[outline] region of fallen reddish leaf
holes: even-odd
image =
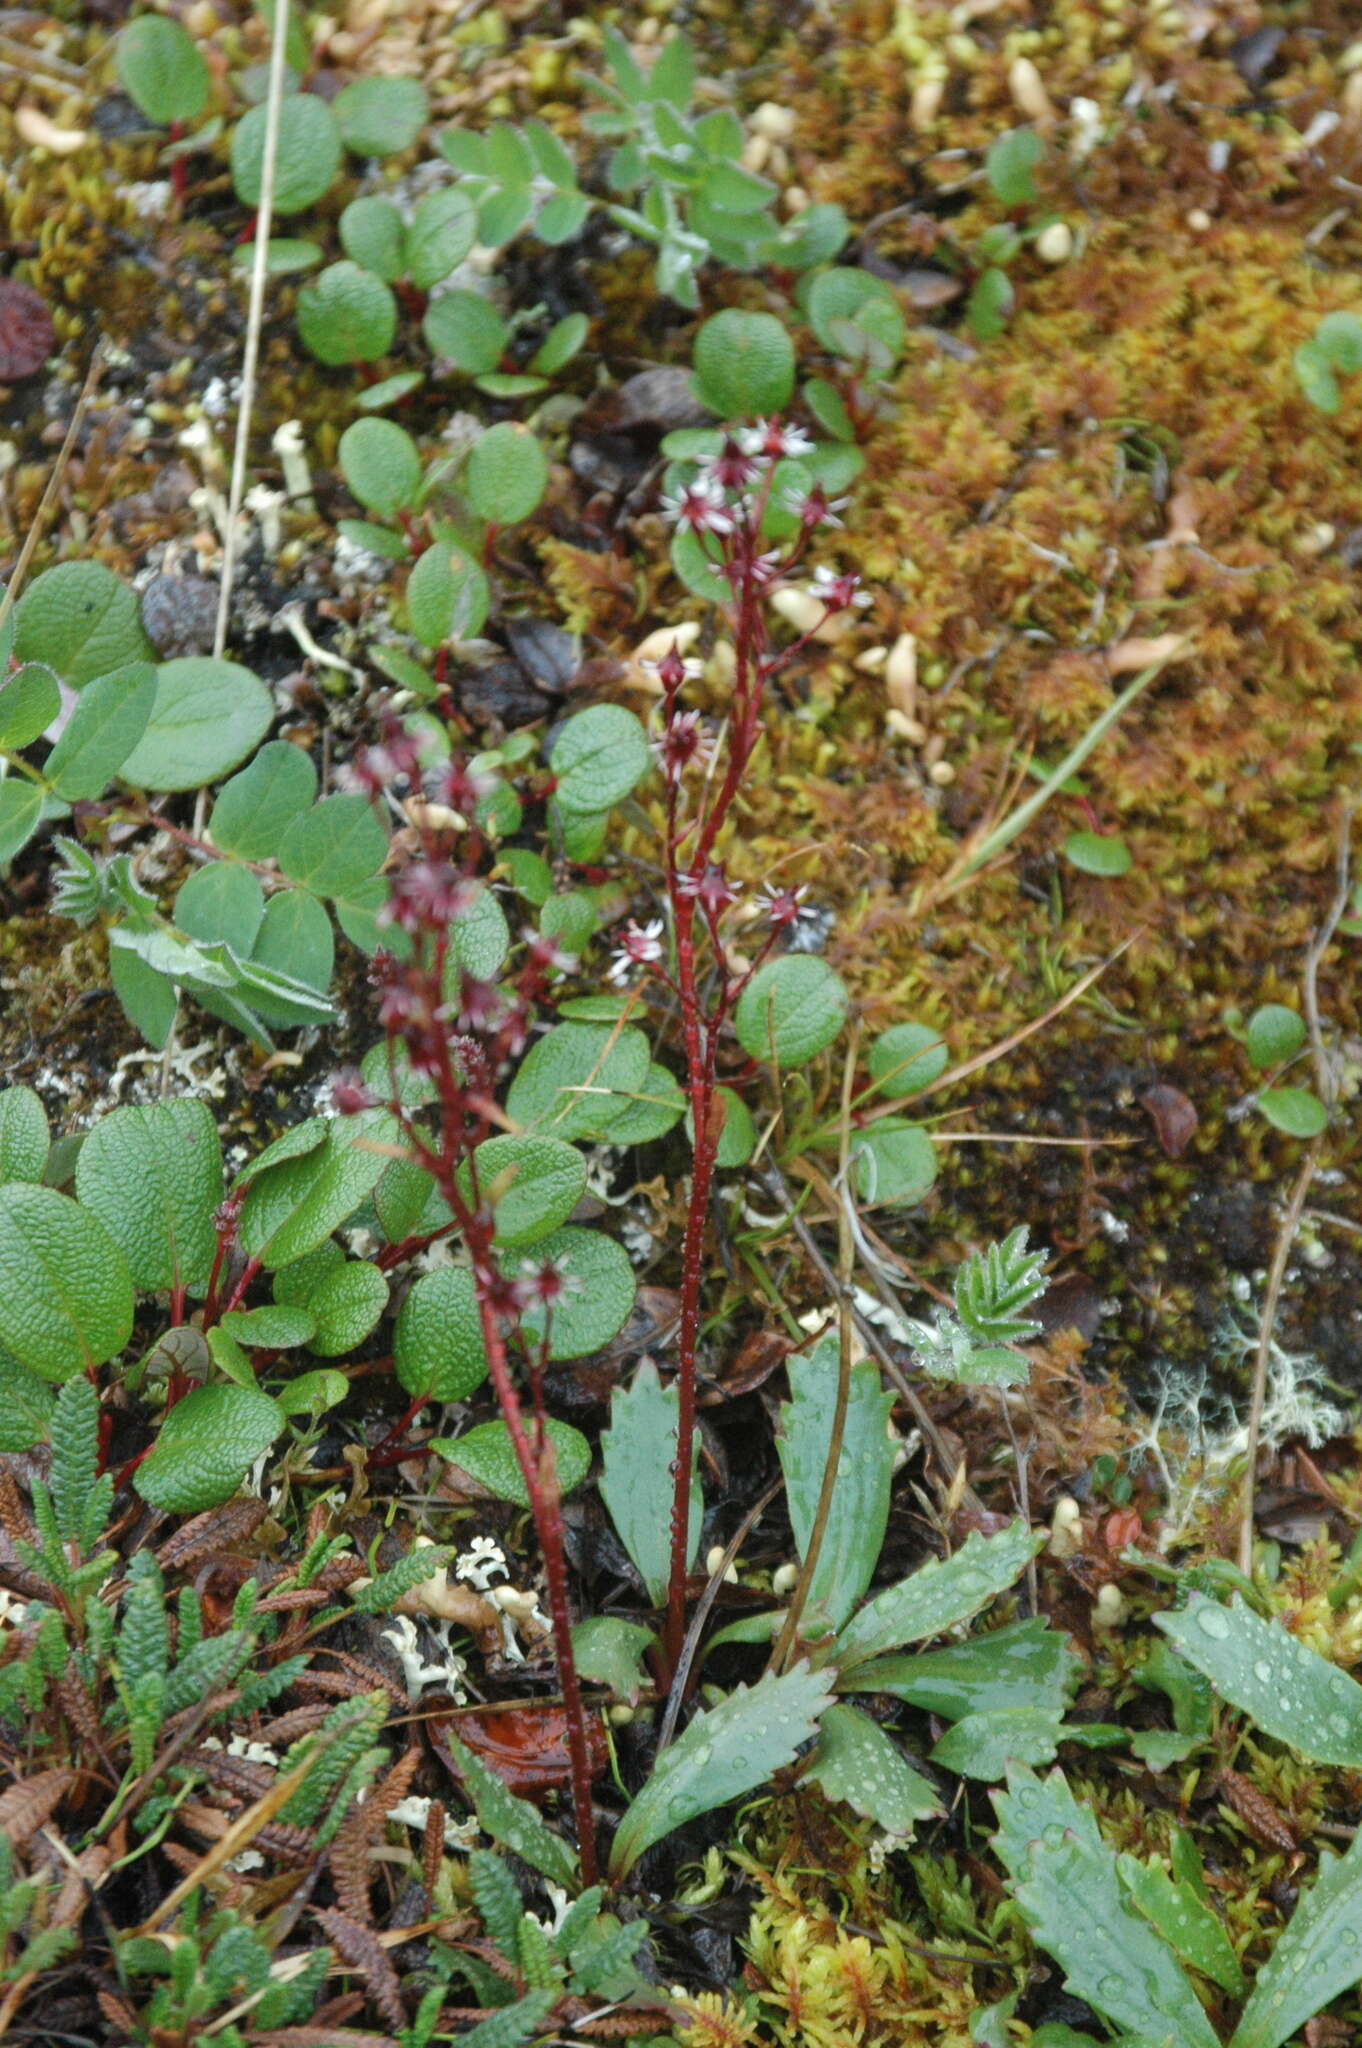
[[[1198,1127],[1198,1114],[1191,1100],[1178,1088],[1166,1083],[1157,1083],[1147,1088],[1139,1098],[1140,1105],[1151,1117],[1159,1142],[1167,1157],[1176,1158],[1182,1154]]]
[[[51,316],[43,299],[34,289],[10,279],[0,279],[0,381],[13,382],[32,376],[40,370],[55,348],[55,333]]]
[[[562,1708],[523,1705],[452,1718],[432,1739],[446,1766],[457,1775],[457,1765],[441,1737],[451,1733],[517,1794],[534,1799],[570,1783],[570,1760],[567,1736],[567,1716]],[[593,1777],[604,1773],[608,1763],[607,1745],[598,1717],[592,1715],[587,1722],[588,1751]]]

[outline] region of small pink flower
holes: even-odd
[[[712,758],[714,743],[697,712],[688,711],[675,714],[668,722],[662,733],[653,737],[649,744],[669,782],[676,782],[687,767],[694,763],[706,764]]]
[[[727,506],[723,488],[711,478],[703,475],[671,497],[663,496],[663,510],[678,524],[697,532],[710,532],[721,535],[733,532],[735,521]]]
[[[758,465],[752,458],[758,451],[750,448],[748,435],[726,438],[720,453],[707,467],[705,474],[724,491],[741,491],[758,474]]]
[[[331,1099],[337,1115],[351,1116],[376,1106],[377,1099],[366,1086],[357,1071],[349,1070],[337,1074],[332,1082]]]
[[[853,606],[867,606],[872,602],[870,594],[861,588],[859,576],[848,572],[839,573],[824,565],[820,565],[814,570],[811,594],[823,602],[832,611],[841,611]]]
[[[701,875],[687,873],[678,878],[676,885],[678,893],[697,902],[708,919],[714,919],[725,909],[739,900],[740,892],[728,879],[722,866],[712,862],[707,864]]]
[[[784,425],[776,417],[769,420],[760,420],[751,428],[743,430],[739,436],[740,445],[747,455],[775,460],[785,457],[798,457],[812,452],[814,444],[811,438],[801,429]]]
[[[800,916],[802,903],[807,891],[803,886],[796,889],[778,887],[769,884],[764,886],[758,899],[760,908],[769,922],[778,927],[788,926],[796,922]]]
[[[619,985],[629,981],[639,967],[649,965],[661,959],[663,950],[662,941],[664,926],[662,920],[656,920],[642,928],[632,921],[624,927],[607,974],[609,979]]]

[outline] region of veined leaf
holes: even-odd
[[[1277,1622],[1260,1620],[1237,1595],[1229,1608],[1194,1591],[1185,1610],[1153,1617],[1187,1663],[1202,1672],[1221,1696],[1268,1733],[1317,1763],[1362,1767],[1362,1685],[1301,1643]]]
[[[1019,1519],[995,1536],[984,1537],[973,1531],[953,1558],[929,1562],[908,1578],[886,1589],[851,1619],[838,1638],[834,1657],[844,1675],[851,1666],[910,1642],[926,1640],[972,1617],[1017,1580],[1029,1561],[1043,1546],[1046,1538]]]

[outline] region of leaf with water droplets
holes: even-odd
[[[1068,1990],[1091,2005],[1116,2028],[1167,2043],[1169,2048],[1216,2048],[1217,2035],[1171,1948],[1128,1902],[1121,1885],[1115,1852],[1102,1840],[1092,1808],[1078,1804],[1058,1770],[1043,1780],[1019,1765],[1008,1772],[1008,1791],[993,1794],[1000,1825],[992,1845],[1010,1876],[1010,1887],[1037,1942],[1062,1965]]]
[[[1323,1853],[1317,1880],[1298,1905],[1258,1978],[1228,2048],[1278,2048],[1314,2014],[1362,1979],[1362,1834],[1358,1834],[1342,1859]]]
[[[909,1765],[887,1733],[866,1714],[851,1706],[836,1704],[823,1715],[815,1757],[805,1774],[805,1781],[818,1784],[828,1798],[842,1802],[891,1833],[910,1837],[918,1820],[943,1811],[937,1793],[929,1781]]]
[[[849,1667],[913,1641],[924,1641],[970,1619],[1015,1582],[1047,1539],[1019,1519],[989,1538],[972,1531],[954,1557],[925,1564],[908,1578],[883,1590],[842,1629],[836,1645],[836,1660],[844,1674]]]
[[[801,1746],[815,1734],[820,1714],[830,1703],[826,1674],[816,1674],[802,1661],[784,1675],[765,1675],[753,1688],[740,1687],[713,1709],[698,1713],[675,1743],[661,1753],[647,1782],[626,1811],[612,1845],[608,1874],[614,1882],[623,1878],[647,1848],[692,1819],[749,1794],[794,1758]]]
[[[1229,1607],[1194,1592],[1183,1610],[1153,1617],[1186,1661],[1202,1672],[1219,1694],[1266,1732],[1316,1763],[1362,1768],[1362,1685],[1294,1638],[1279,1622],[1261,1620],[1237,1597]]]

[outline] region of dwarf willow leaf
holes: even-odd
[[[1268,1733],[1317,1763],[1362,1768],[1362,1685],[1299,1641],[1277,1622],[1261,1620],[1237,1595],[1228,1608],[1202,1593],[1192,1592],[1184,1609],[1153,1617],[1187,1663],[1204,1674],[1219,1695]]]
[[[948,1559],[929,1561],[906,1579],[883,1590],[851,1619],[838,1637],[836,1660],[844,1674],[853,1665],[913,1641],[924,1641],[966,1621],[1013,1584],[1046,1541],[1044,1533],[1035,1533],[1019,1518],[998,1534],[986,1537],[972,1530],[958,1552]]]
[[[644,1359],[630,1384],[616,1386],[611,1398],[610,1425],[600,1438],[604,1467],[599,1490],[619,1536],[655,1606],[665,1599],[669,1567],[672,1495],[669,1474],[676,1457],[679,1425],[679,1397],[674,1387],[662,1388],[653,1361]],[[692,1461],[687,1563],[693,1563],[699,1541],[703,1506],[697,1460]]]
[[[516,1122],[567,1140],[590,1138],[609,1129],[628,1109],[627,1097],[644,1088],[650,1063],[649,1042],[639,1029],[574,1022],[555,1026],[528,1051],[506,1097],[506,1110]]]
[[[406,260],[402,218],[390,201],[376,196],[355,199],[344,209],[339,222],[339,235],[346,256],[385,282],[392,283],[403,275]]]
[[[1274,1003],[1260,1006],[1249,1019],[1246,1031],[1246,1049],[1251,1063],[1261,1071],[1286,1062],[1304,1045],[1306,1037],[1305,1025],[1299,1014],[1283,1005]]]
[[[30,1086],[19,1084],[0,1091],[0,1183],[16,1181],[36,1183],[41,1181],[48,1154],[50,1134],[46,1115],[40,1098]]]
[[[289,94],[285,117],[279,124],[272,202],[275,215],[286,216],[306,210],[326,193],[341,166],[342,141],[333,110],[315,93]],[[244,114],[233,132],[230,159],[234,189],[243,206],[259,206],[267,121],[267,107],[258,104]]]
[[[28,662],[0,686],[0,750],[17,751],[38,739],[58,715],[61,707],[60,690],[54,673],[44,662]]]
[[[925,1128],[895,1120],[881,1120],[854,1134],[851,1148],[856,1192],[866,1206],[908,1208],[922,1201],[935,1183],[937,1167],[936,1149]]]
[[[1091,1807],[1078,1804],[1058,1771],[1043,1780],[1018,1765],[1008,1772],[1008,1790],[993,1795],[1001,1826],[993,1844],[1010,1877],[1012,1891],[1035,1938],[1062,1966],[1068,1988],[1116,2027],[1181,2048],[1217,2048],[1217,2036],[1173,1952],[1127,1900],[1120,1882],[1115,1854],[1101,1838]]]
[[[210,837],[221,851],[252,861],[272,858],[289,824],[313,805],[317,786],[316,772],[307,754],[287,741],[268,741],[247,765],[223,785],[210,816]]]
[[[445,993],[450,1000],[457,1001],[462,976],[466,975],[477,981],[490,982],[498,974],[510,951],[511,935],[506,917],[497,898],[489,888],[478,886],[472,902],[450,925],[444,981]]]
[[[1328,1124],[1328,1112],[1323,1102],[1310,1089],[1294,1088],[1264,1089],[1257,1097],[1258,1106],[1271,1124],[1288,1135],[1302,1139],[1309,1139],[1320,1135]]]
[[[925,1024],[909,1022],[891,1027],[876,1038],[869,1051],[867,1065],[877,1093],[892,1098],[908,1096],[924,1090],[946,1070],[949,1055],[940,1032]]]
[[[126,1345],[133,1326],[133,1286],[123,1254],[97,1217],[63,1194],[32,1183],[15,1181],[0,1185],[0,1343],[18,1362],[46,1380],[59,1382],[103,1364]]]
[[[338,455],[347,486],[357,501],[383,518],[392,518],[399,510],[413,504],[421,481],[421,466],[418,451],[410,435],[394,422],[376,418],[363,418],[352,423],[341,437]]]
[[[334,940],[329,919],[316,898],[299,889],[280,891],[268,900],[251,951],[251,966],[266,969],[313,990],[325,990],[330,981],[334,960]],[[302,1019],[290,1013],[297,1008],[286,999],[271,1001],[260,987],[252,987],[250,1000],[266,1021],[285,1025]]]
[[[332,367],[377,361],[391,350],[397,329],[397,303],[387,283],[348,258],[329,266],[299,292],[297,311],[298,332],[306,347],[319,362]]]
[[[881,1391],[878,1370],[865,1360],[853,1366],[835,1486],[807,1599],[820,1606],[834,1630],[845,1622],[871,1582],[887,1525],[894,1455],[887,1424],[894,1397]],[[835,1333],[823,1339],[810,1356],[792,1356],[788,1362],[792,1400],[781,1408],[777,1443],[796,1548],[803,1559],[816,1520],[831,1441],[839,1373],[839,1343]]]
[[[224,1312],[219,1326],[239,1344],[252,1349],[292,1349],[308,1343],[316,1329],[315,1315],[305,1307],[274,1303],[250,1309]]]
[[[379,157],[404,151],[418,140],[427,118],[428,104],[424,85],[416,78],[375,75],[356,79],[342,89],[334,101],[334,113],[345,147],[358,156]]]
[[[817,1746],[802,1782],[817,1784],[829,1799],[842,1802],[894,1835],[910,1836],[917,1822],[942,1811],[940,1799],[931,1783],[909,1765],[889,1736],[865,1713],[844,1704],[833,1704],[821,1717]]]
[[[566,1226],[537,1242],[523,1264],[532,1270],[551,1265],[561,1277],[565,1290],[551,1309],[536,1301],[522,1312],[522,1329],[534,1345],[546,1343],[548,1359],[558,1361],[585,1356],[607,1344],[624,1325],[633,1306],[636,1290],[632,1267],[623,1246],[600,1231]],[[519,1262],[514,1254],[502,1262],[510,1268]]]
[[[427,291],[450,275],[467,257],[477,238],[477,212],[469,196],[455,185],[427,194],[415,208],[404,238],[406,272],[417,289]]]
[[[831,1703],[824,1674],[813,1673],[802,1661],[783,1675],[767,1674],[752,1688],[741,1687],[713,1709],[696,1714],[681,1736],[657,1758],[652,1774],[624,1814],[611,1847],[609,1870],[614,1881],[623,1878],[646,1849],[695,1817],[736,1800],[767,1781],[776,1770],[792,1761],[802,1744],[815,1734],[821,1712]]]
[[[388,1282],[378,1267],[366,1261],[353,1260],[326,1274],[306,1300],[306,1308],[315,1320],[315,1332],[308,1341],[310,1350],[318,1357],[337,1357],[354,1350],[373,1331],[388,1301]]]
[[[488,1368],[475,1282],[469,1270],[445,1266],[416,1280],[397,1317],[393,1345],[394,1367],[399,1382],[413,1398],[424,1394],[440,1404],[463,1399],[485,1380]]]
[[[82,692],[45,765],[44,778],[64,803],[91,800],[101,796],[116,774],[133,781],[126,767],[147,727],[157,695],[157,672],[149,662],[138,662],[90,682]]]
[[[555,779],[555,798],[560,808],[568,813],[591,814],[606,811],[626,797],[646,773],[650,762],[646,738],[640,721],[622,706],[596,705],[572,717],[564,724],[550,752],[550,763]]]
[[[42,820],[45,795],[40,784],[15,775],[0,783],[0,868],[7,866],[33,835]]]
[[[142,1292],[177,1288],[197,1297],[206,1291],[216,1248],[214,1217],[223,1195],[223,1171],[218,1131],[205,1103],[183,1098],[163,1103],[117,1107],[91,1127],[76,1161],[76,1190],[83,1206],[97,1216],[126,1259],[133,1283]]]
[[[239,764],[257,746],[272,720],[274,707],[270,692],[252,671],[237,663],[208,657],[192,657],[161,663],[157,670],[156,695],[144,735],[119,769],[119,778],[141,789],[176,791],[196,788],[215,780]]]
[[[307,1131],[307,1149],[287,1158],[280,1156],[262,1172],[257,1161],[240,1214],[239,1235],[243,1250],[269,1268],[292,1264],[322,1243],[359,1207],[388,1162],[383,1149],[398,1142],[398,1126],[389,1112],[371,1109],[351,1118],[324,1120],[320,1143]]]
[[[513,524],[529,516],[539,503],[547,483],[548,465],[540,444],[530,430],[517,422],[504,421],[488,429],[476,441],[468,457],[463,480],[468,503],[481,519],[500,525]]]
[[[375,875],[388,854],[389,839],[371,804],[364,796],[356,793],[328,796],[290,823],[277,847],[277,859],[284,874],[317,895],[333,896]]]
[[[50,667],[70,688],[78,690],[93,679],[149,657],[151,650],[141,624],[137,595],[104,565],[91,560],[60,564],[35,578],[15,607],[14,655],[20,662],[39,661]]]
[[[490,592],[485,572],[443,528],[414,564],[406,586],[407,615],[412,633],[426,647],[437,651],[449,641],[475,638],[485,622],[490,604]]]
[[[795,357],[793,344],[783,324],[772,315],[729,308],[703,323],[696,336],[693,354],[695,392],[702,404],[722,419],[731,421],[782,411],[788,404],[794,389]]]
[[[255,1460],[269,1448],[284,1426],[284,1415],[277,1402],[255,1389],[215,1385],[194,1390],[177,1403],[163,1422],[155,1445],[134,1476],[135,1489],[148,1504],[165,1512],[195,1515],[233,1496]]]
[[[587,1161],[576,1147],[550,1137],[508,1135],[491,1138],[477,1147],[470,1163],[461,1168],[460,1183],[467,1198],[472,1198],[475,1175],[479,1199],[492,1202],[496,1242],[506,1250],[533,1245],[567,1221],[586,1189]]]
[[[446,357],[469,376],[495,371],[508,345],[510,336],[506,322],[486,298],[470,290],[454,289],[433,300],[424,317],[422,333],[427,346],[434,355]]]
[[[745,988],[735,1009],[734,1026],[739,1042],[751,1058],[775,1062],[785,1067],[802,1065],[831,1043],[841,1029],[850,1001],[841,979],[821,958],[805,954],[786,954],[761,966]]]
[[[529,1506],[529,1496],[507,1425],[499,1420],[475,1426],[456,1439],[440,1438],[432,1440],[431,1448],[447,1462],[467,1474],[490,1493],[524,1508]],[[574,1490],[586,1478],[591,1462],[590,1444],[580,1431],[551,1417],[547,1422],[546,1433],[553,1450],[558,1491],[562,1496]],[[533,1451],[533,1425],[526,1424]]]
[[[209,72],[195,41],[178,21],[150,13],[126,24],[116,40],[116,63],[120,83],[141,113],[157,126],[196,121],[208,101]]]

